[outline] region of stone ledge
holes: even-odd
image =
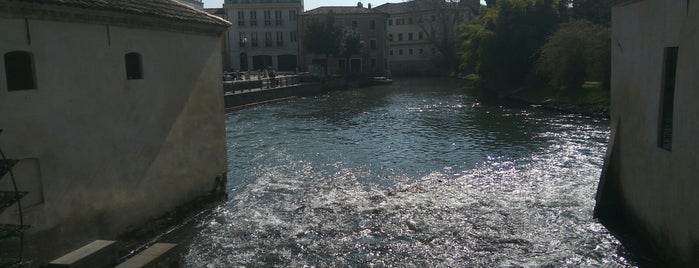
[[[87,268],[108,267],[112,267],[116,264],[118,257],[118,251],[116,241],[101,240],[97,240],[71,252],[49,263],[47,267],[83,267]]]
[[[166,243],[156,243],[150,247],[116,267],[117,268],[131,268],[154,267],[158,267],[162,264],[166,267],[178,266],[179,261],[177,259],[173,259],[171,255],[173,255],[176,244]]]

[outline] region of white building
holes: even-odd
[[[388,3],[375,7],[376,10],[390,14],[387,24],[388,54],[388,62],[391,72],[396,75],[429,74],[439,70],[435,64],[440,63],[442,55],[440,47],[443,42],[455,42],[455,31],[460,24],[467,23],[475,17],[480,5],[478,0],[463,0],[458,3],[451,3],[443,1],[425,0],[413,0],[399,3]]]
[[[339,73],[358,73],[363,72],[378,76],[385,76],[386,66],[386,21],[389,15],[377,10],[363,7],[361,4],[357,6],[333,6],[321,7],[307,11],[301,15],[302,19],[300,23],[301,41],[300,53],[301,57],[301,64],[304,70],[308,70],[309,66],[314,65],[324,66],[328,72],[332,74]],[[305,42],[322,42],[322,40],[312,40],[305,34],[306,24],[315,18],[324,20],[331,11],[334,17],[336,25],[340,26],[344,31],[356,34],[359,38],[361,46],[358,53],[347,58],[340,56],[331,56],[326,59],[326,55],[318,55],[310,51],[304,46]]]
[[[224,18],[233,23],[226,35],[227,62],[225,65],[236,70],[259,70],[269,66],[281,71],[294,71],[298,66],[298,16],[303,10],[303,0],[225,0],[223,7],[225,12]]]
[[[24,236],[24,255],[39,261],[50,260],[95,239],[114,239],[118,235],[218,189],[227,169],[223,98],[221,71],[220,37],[230,23],[171,0],[132,1],[128,0],[26,0],[22,1],[0,0],[0,130],[0,146],[7,157],[20,160],[13,170],[20,189],[29,193],[22,199],[24,224],[30,225]],[[18,224],[19,210],[11,206],[0,215],[0,224]],[[15,251],[7,239],[0,241],[0,257]],[[12,189],[7,177],[0,179],[0,192]]]
[[[611,109],[612,134],[598,193],[596,215],[614,230],[632,230],[655,252],[665,257],[663,267],[699,267],[699,172],[699,105],[699,81],[695,72],[699,59],[699,4],[694,1],[660,0],[613,0],[611,45],[612,52]]]

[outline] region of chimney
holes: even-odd
[[[362,2],[358,2],[357,5],[358,8],[362,8],[363,6]]]

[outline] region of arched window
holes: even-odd
[[[142,62],[142,58],[140,54],[132,52],[125,55],[125,61],[127,80],[143,79]]]
[[[9,52],[4,55],[4,60],[8,91],[20,90],[36,89],[36,82],[34,70],[33,58],[31,53],[24,51],[12,51],[14,52]]]

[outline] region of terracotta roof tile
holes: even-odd
[[[190,22],[222,26],[226,27],[230,25],[227,21],[173,0],[0,0],[0,6],[16,4],[44,6],[43,7],[59,6],[90,10],[99,10],[130,14],[135,14],[171,20]]]

